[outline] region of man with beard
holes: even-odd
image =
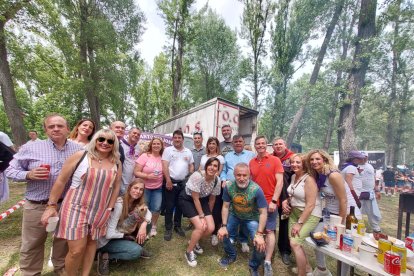
[[[172,237],[173,219],[173,212],[174,214],[174,231],[180,236],[185,237],[185,233],[181,226],[181,222],[182,212],[178,205],[178,198],[181,191],[184,188],[190,174],[194,172],[194,161],[193,156],[190,150],[184,147],[183,143],[184,141],[184,136],[182,130],[175,130],[173,133],[173,146],[166,148],[163,153],[162,160],[163,173],[165,178],[165,198],[164,196],[165,204],[165,227],[164,240],[170,241]]]
[[[140,138],[141,131],[136,127],[132,127],[128,133],[128,139],[122,138],[120,140],[120,146],[122,147],[125,154],[125,159],[123,164],[122,173],[122,179],[121,194],[124,194],[128,186],[135,178],[134,173],[135,163],[138,158],[140,154],[138,142]]]
[[[289,187],[293,173],[290,169],[290,158],[294,153],[288,149],[285,141],[281,138],[275,138],[272,143],[272,147],[274,151],[273,155],[279,158],[282,163],[284,171],[283,178],[283,186],[282,191],[280,197],[280,202],[282,202],[288,198],[287,189]],[[283,212],[281,204],[278,208],[279,220],[278,249],[282,258],[282,262],[286,265],[290,265],[290,259],[291,249],[289,241],[289,231],[288,233],[289,219],[282,219],[282,214]]]
[[[224,158],[228,152],[229,152],[233,150],[232,133],[232,129],[230,125],[226,124],[224,126],[223,124],[221,131],[222,131],[222,135],[224,139],[224,141],[220,142],[220,151]]]
[[[266,254],[264,264],[264,276],[272,276],[273,272],[271,264],[271,261],[275,245],[275,234],[277,222],[277,208],[280,204],[279,199],[282,190],[283,182],[283,176],[284,170],[281,161],[276,157],[266,152],[267,142],[265,136],[258,136],[255,140],[255,149],[257,153],[257,156],[251,160],[249,164],[252,180],[262,188],[268,205],[267,214],[267,220],[265,229],[266,239]]]
[[[220,259],[219,263],[222,267],[226,267],[235,261],[237,256],[237,252],[234,246],[234,242],[237,237],[239,226],[246,227],[255,246],[249,261],[250,271],[251,275],[258,275],[258,268],[263,260],[266,244],[263,236],[267,217],[267,203],[262,190],[257,184],[250,180],[249,166],[245,163],[239,163],[235,166],[234,173],[235,181],[228,183],[224,189],[223,196],[222,225],[218,232],[218,236],[219,240],[223,241],[224,249],[226,256]]]

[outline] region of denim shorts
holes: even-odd
[[[144,198],[145,196],[145,201],[149,209],[152,213],[160,213],[162,201],[162,188],[158,188],[160,189],[145,189]]]
[[[278,214],[277,208],[274,212],[267,212],[267,216],[266,227],[265,226],[266,231],[274,231],[276,230]]]

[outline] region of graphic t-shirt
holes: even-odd
[[[258,221],[259,217],[259,208],[267,208],[267,203],[262,190],[257,184],[252,181],[250,181],[248,186],[244,189],[240,189],[237,185],[235,181],[233,181],[225,186],[223,193],[223,201],[230,202],[230,213],[243,220],[254,220]]]

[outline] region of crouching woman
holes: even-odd
[[[145,204],[144,193],[144,184],[142,180],[137,179],[130,183],[124,196],[118,198],[115,204],[114,209],[109,219],[108,228],[106,235],[98,240],[98,263],[97,267],[99,275],[109,275],[109,260],[135,260],[139,258],[149,258],[151,254],[143,248],[143,244],[146,238],[148,229],[150,229],[150,224],[152,215]]]
[[[220,166],[219,158],[213,157],[208,159],[203,170],[194,172],[189,178],[185,188],[180,194],[179,199],[179,205],[184,215],[189,218],[194,227],[185,255],[187,262],[191,267],[195,267],[197,263],[194,253],[202,254],[203,250],[199,245],[199,240],[203,237],[209,237],[214,230],[215,227],[213,218],[211,214],[215,202],[216,196],[220,194],[220,182],[217,173]]]

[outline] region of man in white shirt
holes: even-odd
[[[38,138],[38,134],[36,130],[30,130],[28,133],[28,137],[29,135],[30,140],[27,141],[27,143],[36,142],[41,140]]]
[[[135,162],[138,158],[140,154],[138,142],[140,138],[141,131],[137,127],[133,127],[129,130],[127,139],[123,138],[120,139],[120,145],[123,149],[125,155],[125,159],[123,164],[122,173],[122,184],[120,193],[123,195],[127,189],[128,185],[133,181],[135,177],[134,174]]]
[[[165,230],[164,239],[167,241],[171,240],[172,236],[173,220],[173,213],[175,207],[174,220],[174,229],[179,235],[184,237],[185,233],[181,226],[181,222],[182,212],[178,205],[178,197],[181,191],[184,187],[189,175],[194,172],[194,161],[192,152],[183,146],[184,136],[182,130],[177,130],[173,132],[173,146],[166,148],[163,153],[162,158],[163,173],[165,178],[166,185],[165,186]]]

